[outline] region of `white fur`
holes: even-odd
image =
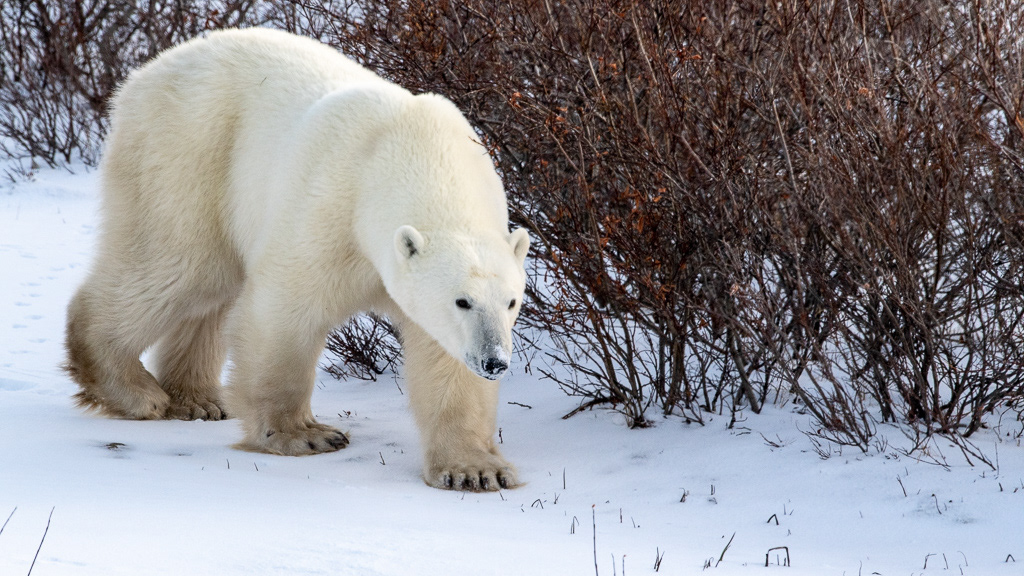
[[[246,433],[242,448],[284,454],[318,453],[344,447],[345,435],[314,420],[309,404],[316,363],[329,330],[361,310],[388,314],[402,332],[410,398],[425,447],[425,479],[433,486],[491,490],[516,484],[515,472],[494,447],[497,382],[511,354],[511,331],[524,290],[523,263],[530,241],[524,230],[508,233],[506,198],[489,155],[456,107],[440,96],[409,94],[319,43],[280,32],[256,30],[218,32],[168,51],[130,77],[116,97],[104,163],[104,221],[97,262],[68,310],[69,371],[82,386],[79,403],[125,417],[221,418],[223,411],[216,374],[224,357],[220,322],[227,316],[227,344],[233,362],[226,408],[241,419]],[[142,350],[159,341],[155,377],[137,361]]]

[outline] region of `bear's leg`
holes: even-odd
[[[204,316],[189,318],[183,321],[160,340],[155,355],[156,367],[154,372],[161,387],[171,398],[165,417],[187,420],[218,420],[228,417],[221,403],[219,374],[225,360],[225,349],[221,331],[227,305]]]
[[[418,424],[424,449],[424,474],[426,483],[437,488],[463,490],[497,490],[518,485],[516,473],[512,465],[502,457],[494,441],[498,395],[498,383],[484,379],[471,372],[464,363],[452,357],[416,324],[406,320],[401,325],[404,347],[404,362],[411,406]]]
[[[69,306],[66,333],[68,360],[64,368],[82,389],[75,397],[78,407],[98,410],[108,415],[133,419],[158,419],[163,417],[170,400],[154,378],[142,365],[139,355],[156,336],[148,332],[151,328],[150,323],[130,321],[121,314],[123,310],[110,309],[105,298],[96,295],[105,292],[95,286],[95,282],[87,281],[78,291]]]
[[[285,300],[272,304],[265,302],[258,308],[265,313],[258,317],[253,313],[255,296],[246,292],[234,310],[229,332],[232,367],[227,390],[227,406],[231,415],[241,419],[246,438],[234,447],[245,450],[295,456],[337,451],[348,444],[348,437],[336,428],[316,422],[312,412],[310,401],[315,382],[316,365],[324,346],[328,327],[317,327],[315,322],[296,317],[276,319],[276,314],[292,309],[293,304]]]

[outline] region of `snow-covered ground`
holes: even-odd
[[[907,442],[897,429],[881,427],[881,440],[870,454],[832,446],[833,456],[823,460],[799,430],[811,428],[809,420],[783,405],[749,417],[729,431],[728,417],[714,418],[704,427],[669,419],[648,430],[627,430],[615,413],[598,410],[560,419],[577,404],[549,382],[518,372],[504,380],[499,419],[504,453],[518,465],[525,487],[486,495],[429,489],[420,479],[418,439],[397,380],[338,382],[322,374],[313,409],[322,420],[350,432],[352,445],[334,454],[295,458],[246,453],[229,448],[240,436],[237,422],[141,422],[106,419],[77,411],[68,399],[76,388],[60,371],[64,306],[86,271],[96,234],[96,175],[80,170],[78,175],[43,170],[33,182],[0,186],[0,524],[0,576],[27,574],[39,548],[32,574],[52,576],[289,574],[362,575],[477,574],[525,575],[652,574],[660,552],[660,574],[908,575],[913,574],[1024,575],[1024,452],[1019,439],[1021,424],[1009,418],[973,439],[998,467],[969,467],[946,440],[935,443],[948,467],[909,458],[897,450]]]

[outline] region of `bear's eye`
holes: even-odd
[[[462,309],[467,310],[471,309],[471,304],[465,298],[461,298],[456,300],[456,306]]]
[[[517,302],[514,298],[513,300],[511,300],[509,305],[508,308],[510,310],[514,308]]]

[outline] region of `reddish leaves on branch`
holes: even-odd
[[[795,393],[832,439],[865,447],[877,419],[911,420],[927,431],[971,433],[984,412],[1021,399],[1024,374],[1021,285],[1024,155],[1021,145],[1021,45],[1011,26],[1023,15],[1013,2],[963,10],[952,4],[842,2],[825,5],[741,2],[490,2],[428,3],[381,0],[360,3],[360,13],[298,1],[309,20],[327,22],[320,37],[413,90],[440,92],[458,102],[496,153],[518,224],[530,227],[539,241],[535,256],[537,280],[524,320],[552,335],[545,372],[571,391],[612,402],[636,425],[645,425],[651,405],[699,420],[704,412],[748,406],[757,412],[773,391]]]

